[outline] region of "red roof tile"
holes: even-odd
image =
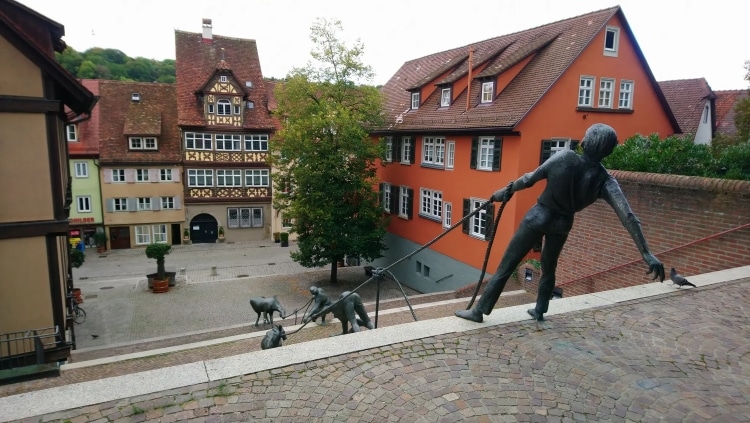
[[[274,123],[268,110],[268,99],[255,40],[235,38],[213,35],[212,42],[202,42],[202,34],[175,30],[176,56],[177,101],[178,121],[180,126],[206,126],[203,110],[203,105],[198,102],[196,92],[203,87],[217,70],[230,70],[240,83],[251,82],[253,87],[247,87],[247,99],[254,102],[254,109],[244,108],[244,129],[274,129]]]
[[[716,133],[731,136],[736,135],[737,131],[734,120],[735,118],[735,113],[734,109],[737,103],[748,96],[749,90],[721,90],[715,91],[716,99],[716,118],[717,126]]]
[[[701,121],[706,102],[710,100],[714,95],[707,81],[703,78],[698,78],[694,79],[689,79],[665,81],[660,81],[659,85],[677,121],[683,134],[695,134]]]
[[[68,142],[69,154],[71,157],[94,156],[98,156],[99,152],[99,121],[100,119],[99,106],[97,103],[92,110],[88,118],[77,123],[78,137],[78,142]],[[84,79],[79,82],[96,96],[99,96],[99,80],[89,79]]]

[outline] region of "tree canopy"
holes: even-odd
[[[384,156],[383,145],[370,139],[369,129],[381,123],[382,97],[374,86],[361,84],[372,79],[373,71],[361,61],[364,50],[358,39],[350,48],[338,38],[338,33],[343,29],[339,20],[317,19],[311,28],[311,39],[314,44],[310,62],[303,68],[294,68],[276,90],[277,114],[283,125],[271,140],[272,162],[275,168],[274,183],[274,208],[292,223],[291,231],[297,234],[298,251],[292,253],[292,259],[307,267],[318,267],[331,263],[331,282],[337,282],[337,264],[345,255],[371,260],[381,256],[386,223],[376,189],[376,160]]]
[[[81,53],[69,46],[61,53],[55,53],[56,59],[65,69],[78,78],[85,79],[99,79],[129,81],[175,83],[175,60],[167,59],[160,61],[141,57],[131,58],[121,51],[116,49],[94,47]]]

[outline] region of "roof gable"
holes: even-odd
[[[705,103],[714,97],[713,92],[707,82],[704,78],[691,79],[664,81],[660,81],[659,85],[680,128],[683,133],[695,134],[699,125],[704,111]]]

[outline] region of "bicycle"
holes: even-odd
[[[86,318],[86,311],[82,308],[79,305],[76,301],[75,298],[71,298],[71,310],[73,321],[77,324],[81,324],[85,322]]]

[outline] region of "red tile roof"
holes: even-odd
[[[78,142],[68,142],[69,154],[71,157],[94,156],[98,156],[99,152],[99,122],[100,118],[99,105],[95,105],[87,119],[77,123],[78,138]],[[80,81],[82,85],[92,92],[95,96],[99,96],[99,80],[89,79],[85,79]]]
[[[695,134],[701,121],[706,103],[714,96],[713,92],[704,77],[703,78],[689,79],[665,81],[660,81],[659,85],[677,121],[683,134]]]
[[[202,34],[175,30],[176,56],[177,103],[179,126],[206,126],[203,110],[203,105],[198,102],[196,92],[207,83],[208,79],[218,70],[230,70],[240,83],[251,82],[253,87],[247,87],[247,99],[253,101],[255,107],[251,109],[244,108],[244,129],[274,129],[274,123],[268,111],[268,99],[255,40],[235,38],[213,35],[212,42],[202,42]]]
[[[179,163],[181,159],[181,141],[177,124],[176,97],[176,86],[172,84],[110,81],[100,81],[100,98],[98,110],[100,114],[100,160],[103,164],[110,163]],[[157,135],[158,151],[130,151],[128,137],[134,135]],[[137,93],[141,96],[138,102],[132,101],[132,93]]]
[[[469,45],[440,52],[406,62],[383,87],[388,126],[383,130],[452,130],[487,128],[514,128],[550,88],[613,16],[617,15],[623,24],[625,34],[629,37],[654,88],[658,92],[658,86],[619,7],[613,7],[530,29],[477,42]],[[439,108],[440,91],[436,89],[429,98],[422,98],[420,108],[414,111],[410,110],[411,99],[408,90],[432,84],[437,84],[454,82],[468,73],[468,52],[470,47],[474,49],[473,68],[487,64],[483,70],[472,75],[470,108],[465,110],[467,91],[463,90],[448,108]],[[534,56],[492,103],[478,107],[481,77],[496,75],[532,55]],[[660,97],[663,107],[667,108],[666,100]],[[438,79],[442,74],[448,74],[442,80]]]
[[[748,96],[750,90],[744,89],[746,90],[721,90],[715,91],[716,97],[716,118],[717,126],[716,130],[717,134],[721,134],[729,136],[736,135],[737,131],[734,120],[735,118],[735,113],[734,109],[737,103]]]

